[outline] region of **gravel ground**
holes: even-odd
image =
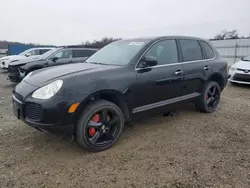
[[[83,150],[75,143],[70,143],[70,138],[60,135],[55,135],[48,133],[42,133],[20,122],[13,116],[11,102],[11,92],[14,86],[5,79],[6,73],[1,72],[0,77],[0,187],[22,188],[37,187],[103,187],[154,187],[165,188],[172,187],[181,188],[202,187],[231,188],[250,187],[250,119],[249,115],[250,107],[250,87],[228,85],[223,93],[220,107],[217,112],[210,114],[197,113],[191,105],[183,107],[173,116],[156,116],[136,122],[126,127],[120,139],[115,146],[106,151],[98,153],[90,153]]]

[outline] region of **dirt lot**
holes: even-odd
[[[89,153],[84,151],[75,143],[70,143],[70,138],[60,135],[55,135],[48,133],[42,133],[20,122],[13,116],[11,102],[11,91],[14,86],[5,79],[6,73],[0,73],[0,187],[13,187],[17,188],[40,187],[112,187],[173,187],[180,188],[203,187],[216,187],[227,188],[250,187],[250,87],[228,85],[223,93],[222,100],[219,110],[215,113],[209,114],[197,113],[191,105],[180,109],[175,116],[157,116],[128,125],[117,144],[109,150],[99,153]]]

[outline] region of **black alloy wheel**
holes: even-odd
[[[219,84],[213,81],[209,81],[206,85],[201,95],[195,103],[197,110],[201,111],[202,112],[209,113],[213,112],[217,109],[220,102],[220,89]]]
[[[124,119],[123,114],[118,106],[108,101],[102,100],[97,100],[99,101],[94,101],[85,107],[80,118],[78,122],[76,131],[77,137],[79,144],[88,150],[93,151],[101,151],[109,148],[116,142],[120,135],[123,129],[124,125]]]
[[[206,95],[206,101],[207,107],[211,110],[216,109],[220,100],[220,93],[219,88],[215,85],[213,86],[211,86],[208,90],[207,94]]]

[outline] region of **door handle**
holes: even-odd
[[[180,70],[177,70],[175,73],[175,75],[182,75],[184,72]]]
[[[205,67],[204,65],[204,70],[209,70],[210,68],[210,67],[206,65]]]

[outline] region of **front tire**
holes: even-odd
[[[209,81],[206,85],[203,91],[201,96],[199,98],[195,105],[196,105],[197,110],[198,110],[205,113],[210,113],[215,111],[218,107],[220,100],[221,91],[219,86],[218,83],[217,83],[213,81]]]
[[[113,146],[116,142],[120,136],[124,126],[124,117],[122,112],[120,108],[115,104],[111,102],[104,100],[95,100],[97,101],[90,102],[84,109],[77,123],[76,128],[76,134],[78,143],[88,151],[97,152],[105,150]]]

